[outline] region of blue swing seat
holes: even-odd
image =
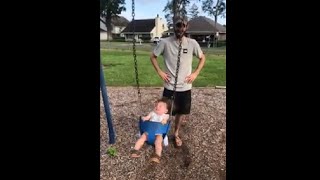
[[[163,134],[163,137],[164,139],[167,134],[168,131],[169,133],[170,127],[170,121],[166,124],[164,124],[164,125],[158,122],[144,121],[143,121],[140,116],[139,125],[140,132],[141,136],[144,132],[147,132],[148,134],[147,140],[147,144],[152,145],[154,145],[155,139],[155,135],[158,134]]]

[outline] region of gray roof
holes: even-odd
[[[117,16],[119,17],[113,17],[112,20],[111,19],[113,25],[116,26],[126,26],[130,23],[129,22],[126,18],[122,16]]]
[[[199,17],[192,19],[189,22],[189,26],[187,30],[187,33],[206,33],[204,34],[211,33],[209,34],[216,33],[217,31],[220,33],[226,33],[226,27],[218,23],[216,25],[216,29],[215,27],[215,23],[213,20],[203,16],[199,16]],[[173,29],[170,29],[163,33],[173,32]]]
[[[215,28],[215,23],[213,20],[203,16],[200,16],[190,20],[189,23],[189,27],[187,31],[188,32],[210,32],[215,33],[217,32],[222,33],[226,33],[226,28],[217,22],[216,26]]]
[[[123,33],[133,32],[133,25],[135,22],[135,32],[151,32],[152,30],[155,26],[155,19],[141,19],[139,20],[135,20],[132,22],[130,22],[127,26],[122,32]]]
[[[101,16],[100,19],[100,30],[103,31],[107,31],[107,28],[105,22]]]
[[[112,17],[112,21],[111,19],[113,25],[116,26],[127,26],[129,22],[126,18],[122,16],[117,16],[119,17]],[[105,18],[104,18],[100,16],[100,30],[105,31],[107,31],[106,22],[105,23]]]

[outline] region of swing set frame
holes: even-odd
[[[140,134],[144,134],[142,133],[149,131],[155,132],[155,129],[160,128],[163,133],[163,137],[164,139],[167,135],[170,129],[170,125],[173,118],[174,101],[175,97],[177,83],[178,75],[180,64],[180,59],[182,46],[182,42],[180,39],[179,45],[178,58],[177,62],[177,66],[173,91],[173,95],[171,97],[171,107],[169,121],[164,125],[158,123],[146,121],[142,121],[141,116],[139,116],[139,126]],[[107,123],[109,131],[109,144],[114,144],[115,142],[115,137],[116,137],[112,121],[112,116],[110,111],[110,107],[108,98],[106,84],[103,71],[103,67],[101,59],[101,54],[100,57],[100,86],[101,92],[103,99],[105,113],[106,115]],[[135,78],[137,86],[138,98],[138,99],[140,106],[140,114],[142,111],[141,94],[138,73],[138,66],[135,42],[136,44],[135,31],[135,2],[136,1],[132,0],[132,12],[133,34],[133,53],[135,73]],[[154,145],[155,137],[151,136],[148,139],[147,143],[151,145]]]

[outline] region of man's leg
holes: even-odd
[[[174,131],[175,137],[175,141],[177,146],[181,146],[182,144],[182,142],[179,136],[179,132],[181,125],[186,118],[187,115],[190,114],[191,104],[191,90],[183,92],[176,92],[174,106],[172,115],[175,116],[175,133]],[[172,94],[173,96],[173,91],[172,91],[165,89],[164,88],[163,96],[171,98]]]
[[[179,132],[181,125],[182,122],[185,117],[185,115],[180,114],[176,114],[175,119],[175,130],[174,132],[176,144],[177,146],[181,146],[182,144],[182,142],[179,136]]]
[[[179,135],[179,131],[181,127],[181,125],[185,122],[186,118],[190,113],[191,105],[191,90],[183,92],[178,92],[176,96],[176,105],[178,109],[177,108],[177,113],[175,116],[175,133],[174,131],[175,136],[175,140],[176,144],[178,147],[182,145],[182,141]]]

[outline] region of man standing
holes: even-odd
[[[191,96],[192,82],[196,79],[204,65],[205,61],[205,56],[202,51],[197,41],[193,39],[186,37],[185,34],[188,27],[188,23],[185,17],[179,17],[175,20],[174,31],[175,35],[170,37],[164,38],[155,48],[152,53],[150,58],[153,65],[156,71],[161,78],[164,82],[164,87],[163,96],[170,98],[175,91],[174,105],[172,115],[175,116],[175,143],[178,147],[182,145],[182,141],[179,135],[179,130],[181,125],[181,121],[188,115],[190,114],[191,104]],[[157,56],[162,55],[164,59],[165,70],[161,70],[157,61]],[[192,72],[192,60],[194,55],[199,59],[198,67]],[[176,76],[177,68],[178,70],[178,75],[176,79]],[[174,88],[176,80],[176,90]],[[178,61],[178,55],[180,60]]]

